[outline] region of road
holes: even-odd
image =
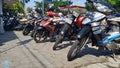
[[[66,41],[62,44],[67,44],[62,49],[55,51],[52,50],[52,49],[54,42],[46,41],[48,42],[40,43],[35,43],[35,42],[29,35],[27,36],[23,36],[21,31],[9,31],[4,34],[0,35],[0,68],[120,68],[120,55],[118,54],[115,59],[114,59],[110,57],[111,53],[112,52],[106,51],[99,51],[95,48],[97,47],[92,47],[90,46],[85,49],[82,55],[83,56],[78,56],[75,60],[71,61],[67,61],[67,57],[66,57],[69,50],[71,46],[68,41]],[[90,45],[89,43],[88,45]]]

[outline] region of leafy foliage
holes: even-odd
[[[120,11],[120,0],[102,0],[100,1],[107,2],[113,6],[116,10]],[[86,7],[88,10],[92,9],[92,5],[86,3]]]
[[[93,8],[91,3],[85,3],[86,7],[87,10],[90,11],[94,11],[94,8]]]
[[[61,1],[59,1],[55,0],[51,2],[44,2],[45,11],[47,11],[47,8],[49,4],[54,4],[55,10],[56,12],[60,11],[58,9],[58,7],[62,6],[66,6],[70,4],[68,1],[59,0]],[[42,7],[42,2],[35,1],[35,7]]]
[[[108,0],[109,3],[115,8],[119,11],[120,11],[120,0]]]
[[[32,10],[32,8],[28,7],[27,6],[27,11],[29,14]]]
[[[19,2],[17,2],[13,4],[13,8],[16,14],[17,13],[24,13],[24,9],[22,4]]]

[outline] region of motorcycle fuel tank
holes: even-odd
[[[84,25],[82,24],[83,20],[87,17],[85,16],[80,17],[76,18],[76,24],[78,27],[82,27]]]
[[[87,18],[84,19],[82,23],[82,24],[86,24],[90,23],[90,24],[96,21],[96,22],[105,18],[107,16],[99,12],[88,12],[86,15]]]

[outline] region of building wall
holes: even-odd
[[[0,33],[4,33],[3,25],[3,21],[1,16],[0,18]],[[3,14],[2,9],[2,0],[0,0],[0,14]]]

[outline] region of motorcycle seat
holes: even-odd
[[[116,18],[108,19],[108,21],[120,22],[120,17],[114,17]]]

